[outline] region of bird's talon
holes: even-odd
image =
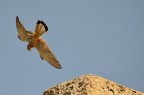
[[[18,34],[18,38],[21,40],[20,36]]]
[[[44,60],[43,57],[40,56],[41,59]]]

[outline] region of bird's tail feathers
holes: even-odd
[[[39,20],[38,20],[36,24],[35,33],[36,36],[40,36],[46,32],[48,31],[48,27],[47,26],[43,21]]]

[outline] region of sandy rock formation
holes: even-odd
[[[64,82],[51,88],[50,88],[46,91],[45,91],[43,95],[144,95],[144,93],[134,90],[124,86],[118,84],[107,79],[105,79],[99,76],[91,75],[93,74],[87,74],[89,75],[84,75],[72,80]]]

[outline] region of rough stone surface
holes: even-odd
[[[65,82],[62,83],[51,88],[46,91],[45,91],[43,95],[144,95],[144,93],[134,90],[124,86],[118,84],[109,80],[103,78],[99,76],[91,75],[93,74],[87,74],[89,75],[84,75],[75,79]]]

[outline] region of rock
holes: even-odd
[[[134,90],[124,86],[118,84],[107,79],[105,79],[99,76],[91,75],[93,74],[87,74],[89,75],[84,75],[72,80],[65,82],[62,83],[51,88],[50,88],[46,91],[45,91],[43,95],[144,95],[144,93]]]

